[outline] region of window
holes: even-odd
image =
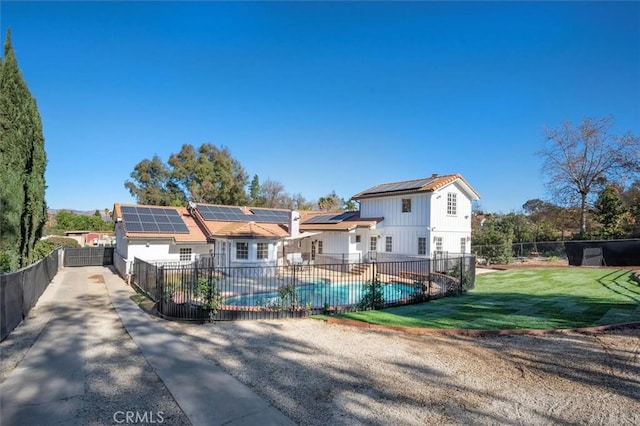
[[[411,199],[402,199],[402,212],[411,212]]]
[[[370,239],[370,251],[377,251],[377,237],[373,236]]]
[[[192,249],[190,248],[180,248],[179,251],[179,260],[182,261],[191,261],[192,251]]]
[[[322,254],[323,252],[323,243],[322,241],[318,241],[317,252],[318,254]]]
[[[386,236],[385,239],[385,248],[386,252],[392,252],[392,237],[390,236]]]
[[[466,251],[466,238],[461,238],[460,241],[460,251],[463,255]]]
[[[443,250],[443,238],[441,237],[434,237],[434,241],[435,249],[436,252],[442,252]]]
[[[268,247],[269,247],[268,243],[257,243],[257,259],[268,259]]]
[[[361,237],[360,235],[356,235],[355,237],[355,241],[356,243],[360,243],[361,241]]]
[[[236,242],[236,258],[239,259],[248,259],[248,243],[246,242]]]
[[[418,255],[426,255],[426,238],[424,237],[418,237]]]
[[[448,193],[447,196],[447,215],[456,215],[457,213],[457,194],[455,193]]]

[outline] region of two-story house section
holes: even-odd
[[[360,203],[360,218],[381,217],[385,218],[376,227],[378,236],[370,236],[370,245],[376,247],[378,260],[392,260],[400,256],[417,256],[431,257],[440,251],[453,254],[470,252],[471,223],[472,201],[480,198],[479,194],[459,174],[441,175],[435,174],[428,178],[380,184],[354,195],[353,199]]]

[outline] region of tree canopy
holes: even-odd
[[[219,148],[210,144],[203,144],[197,149],[186,143],[177,154],[171,154],[168,163],[164,163],[156,154],[151,160],[145,159],[138,163],[130,175],[132,179],[125,182],[125,186],[140,204],[167,205],[181,205],[188,201],[228,205],[243,205],[247,203],[247,196],[245,189],[248,179],[247,175],[239,162],[231,156],[230,151],[224,147]]]
[[[45,179],[46,157],[41,119],[36,102],[29,90],[19,68],[11,42],[11,32],[7,31],[4,47],[4,56],[0,64],[0,183],[0,236],[0,271],[14,269],[30,264],[34,259],[34,248],[41,235],[46,218],[45,191]]]
[[[640,169],[640,139],[629,132],[621,136],[613,135],[609,132],[613,125],[613,117],[586,118],[576,127],[570,122],[563,123],[560,127],[546,130],[546,143],[540,154],[543,160],[543,174],[548,187],[555,199],[563,205],[580,207],[580,231],[585,234],[587,227],[587,213],[594,196],[610,182],[619,182],[637,173]]]

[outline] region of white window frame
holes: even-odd
[[[411,212],[412,204],[412,199],[410,198],[403,198],[401,201],[401,209],[402,213],[409,213]]]
[[[456,216],[457,214],[457,193],[452,192],[448,192],[450,193],[447,193],[447,215],[450,216]]]
[[[425,237],[418,237],[418,255],[425,255],[427,254],[426,250],[427,244],[427,238]]]
[[[360,243],[361,241],[361,235],[355,235],[355,243]]]
[[[190,247],[183,247],[179,248],[179,260],[182,261],[191,261],[192,259],[192,248]]]
[[[317,254],[323,254],[323,242],[322,240],[318,240],[317,245]]]
[[[241,260],[248,260],[249,258],[249,243],[247,242],[241,242],[239,241],[235,243],[236,247],[235,253],[236,255],[236,259]],[[242,252],[243,256],[239,256]],[[242,245],[242,250],[241,248]]]
[[[265,242],[258,242],[256,245],[256,258],[259,260],[268,259],[269,257],[269,244]]]
[[[434,242],[435,252],[442,252],[443,250],[443,237],[439,236],[434,236]]]
[[[389,253],[393,251],[393,240],[392,236],[386,236],[385,239],[385,251]]]
[[[465,254],[466,252],[466,248],[467,242],[466,237],[462,237],[461,239],[460,237],[460,244],[461,254]]]
[[[371,236],[370,239],[370,251],[374,252],[377,251],[377,236]]]

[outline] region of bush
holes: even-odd
[[[0,273],[9,272],[18,269],[18,260],[14,253],[9,251],[0,251]]]
[[[374,309],[380,309],[384,307],[385,300],[384,299],[382,284],[379,280],[377,274],[373,281],[368,281],[363,284],[363,290],[364,290],[362,298],[358,306],[359,308],[364,310],[369,308]]]
[[[81,246],[80,245],[75,239],[67,237],[62,237],[56,236],[54,237],[50,237],[43,241],[48,241],[53,243],[54,247],[73,248],[80,248]]]
[[[57,246],[54,242],[49,239],[39,240],[36,244],[33,251],[34,261],[35,262],[48,256],[53,250],[57,248]]]

